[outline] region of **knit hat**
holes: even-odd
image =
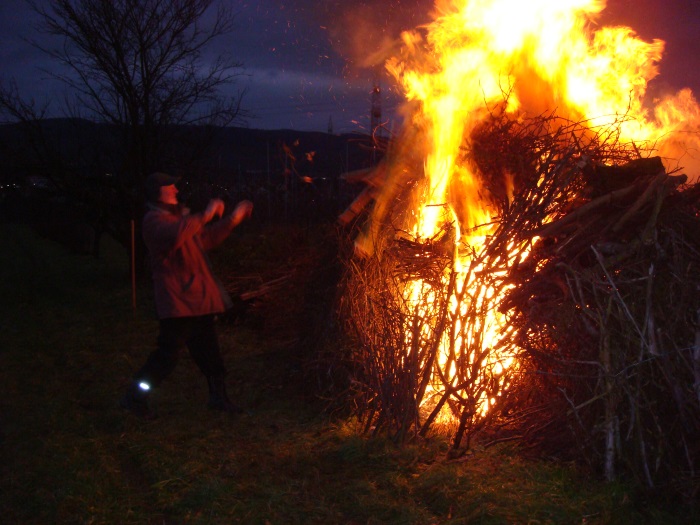
[[[160,194],[160,188],[164,186],[168,186],[176,184],[181,179],[162,172],[153,172],[145,179],[145,192],[147,200],[154,202],[158,201]]]

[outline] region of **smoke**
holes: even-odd
[[[372,69],[381,69],[384,61],[397,52],[401,33],[426,23],[430,20],[430,14],[433,7],[433,0],[367,0],[365,1],[348,1],[338,5],[338,10],[331,13],[326,26],[328,30],[334,49],[349,62],[349,68]]]

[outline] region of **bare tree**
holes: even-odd
[[[65,191],[70,200],[87,210],[98,243],[101,232],[108,232],[129,249],[136,249],[130,258],[137,270],[143,268],[143,251],[139,234],[133,244],[133,223],[138,228],[142,214],[141,184],[147,174],[155,170],[185,171],[202,157],[211,141],[213,130],[242,118],[241,102],[244,92],[224,96],[224,88],[232,86],[243,71],[243,65],[227,54],[212,52],[213,42],[233,30],[235,14],[226,3],[209,0],[26,0],[39,17],[38,32],[55,37],[30,42],[61,64],[60,73],[45,71],[66,85],[72,98],[69,114],[101,124],[99,136],[82,137],[81,152],[45,167],[55,176],[71,182]],[[0,113],[11,120],[21,122],[33,135],[34,158],[44,158],[51,149],[44,127],[46,108],[23,100],[16,84],[0,84]]]
[[[242,93],[226,98],[221,95],[222,88],[232,84],[241,72],[242,64],[223,54],[207,56],[211,42],[233,29],[234,14],[230,8],[221,3],[215,8],[213,0],[55,0],[45,6],[30,0],[32,7],[40,16],[40,31],[62,39],[61,47],[34,44],[66,67],[63,74],[52,74],[71,88],[82,111],[92,118],[117,125],[124,134],[124,163],[121,174],[137,184],[145,174],[167,163],[173,141],[168,133],[174,125],[195,124],[229,124],[241,115],[240,108]]]

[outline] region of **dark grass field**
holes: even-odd
[[[152,397],[159,418],[148,423],[123,412],[116,404],[130,376],[151,349],[157,330],[147,282],[137,288],[137,309],[132,309],[132,293],[125,252],[104,240],[102,259],[77,255],[21,226],[0,224],[0,447],[0,521],[7,524],[231,524],[619,524],[697,523],[700,517],[689,509],[654,500],[623,484],[605,484],[567,464],[525,459],[508,447],[477,450],[453,462],[445,458],[447,446],[439,437],[399,448],[384,439],[359,436],[353,421],[329,416],[304,369],[303,343],[316,328],[308,304],[316,273],[315,255],[327,248],[310,230],[244,231],[234,235],[214,258],[218,273],[232,290],[251,290],[270,280],[287,276],[282,285],[219,325],[231,394],[251,412],[235,419],[206,409],[205,383],[186,354],[176,370]]]

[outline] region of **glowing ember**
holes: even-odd
[[[395,148],[422,159],[421,183],[414,188],[408,212],[395,219],[399,228],[419,240],[430,240],[451,223],[452,265],[444,274],[442,286],[450,289],[449,314],[453,326],[441,332],[439,364],[422,398],[422,410],[433,411],[433,418],[448,416],[445,390],[460,391],[462,406],[470,406],[471,413],[483,415],[508,385],[507,371],[513,367],[513,357],[495,352],[498,337],[502,337],[505,321],[496,314],[494,306],[498,301],[493,288],[481,273],[484,260],[483,249],[492,230],[495,210],[490,192],[480,182],[464,147],[475,128],[491,115],[504,112],[514,120],[556,111],[557,116],[575,122],[586,120],[593,126],[613,126],[622,141],[657,148],[662,157],[677,158],[689,150],[688,142],[698,135],[679,135],[677,131],[697,131],[700,112],[691,92],[686,90],[657,103],[654,110],[645,108],[646,84],[655,77],[664,46],[663,41],[643,42],[631,29],[622,27],[592,29],[592,23],[606,5],[602,0],[436,0],[433,23],[419,30],[404,33],[401,53],[387,61],[386,68],[406,92],[406,128]],[[436,284],[409,278],[403,294],[404,305],[418,317],[432,304]],[[389,185],[405,176],[412,163],[398,161],[384,167]],[[419,334],[404,326],[409,342],[430,336],[433,328],[423,327]],[[390,206],[379,195],[374,221],[384,220]],[[367,236],[358,240],[358,248],[371,253],[373,228]],[[522,257],[523,247],[512,246],[512,253]],[[513,182],[505,181],[511,198]],[[480,312],[472,319],[466,312]]]

